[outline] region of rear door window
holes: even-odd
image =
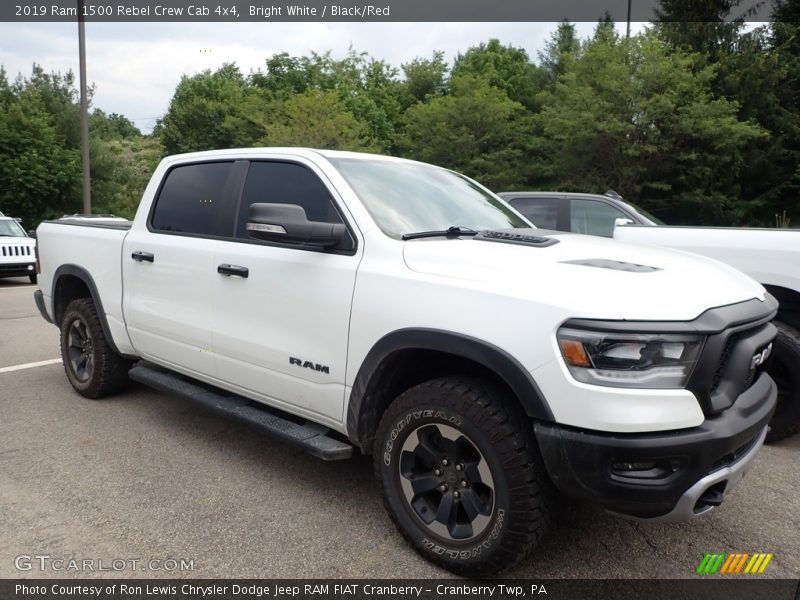
[[[230,228],[225,231],[225,223],[230,221],[224,218],[231,197],[232,187],[233,162],[213,162],[178,166],[170,170],[156,200],[151,220],[151,227],[160,232],[191,234],[206,236],[219,236],[230,232]]]

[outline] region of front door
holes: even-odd
[[[349,227],[347,239],[339,247],[328,250],[263,242],[248,238],[245,228],[250,205],[254,203],[296,204],[303,207],[309,221],[348,222],[334,191],[313,164],[299,160],[254,161],[250,164],[243,188],[234,235],[228,241],[220,241],[215,254],[215,265],[232,268],[214,277],[214,344],[218,377],[249,395],[279,407],[285,407],[312,417],[322,415],[338,422],[342,420],[350,311],[360,253],[356,246],[355,230]]]

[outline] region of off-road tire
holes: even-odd
[[[110,346],[104,335],[96,308],[92,300],[87,298],[78,298],[68,304],[60,324],[61,338],[60,343],[62,360],[67,377],[75,390],[86,398],[95,399],[115,393],[124,387],[129,380],[127,374],[132,363],[118,355]],[[81,345],[81,339],[86,339],[87,344]],[[80,365],[86,367],[81,370]]]
[[[28,276],[30,283],[35,284],[37,283],[38,278],[36,273],[31,273],[33,274],[29,274]]]
[[[770,422],[766,442],[774,442],[787,438],[800,432],[800,331],[786,324],[779,322],[774,322],[778,329],[778,334],[774,343],[774,347],[767,371],[775,380],[778,385],[778,401],[776,410]]]
[[[549,524],[553,492],[534,438],[532,424],[513,398],[509,398],[496,385],[479,379],[453,377],[429,381],[413,387],[396,398],[383,415],[376,434],[374,450],[374,471],[386,508],[398,529],[416,551],[429,560],[455,573],[474,577],[490,575],[518,563],[538,544]],[[482,501],[485,512],[469,524],[469,537],[457,540],[450,525],[438,524],[435,519],[428,526],[420,515],[439,515],[448,492],[453,499],[456,490],[471,489],[493,500],[489,510],[487,500]],[[449,482],[448,491],[440,495],[440,505],[435,503],[438,492],[415,493],[406,474],[411,463],[415,466],[414,482],[431,479],[435,470],[451,469],[441,476]],[[458,464],[441,467],[443,453],[466,456],[459,471],[470,475],[456,482]],[[462,522],[470,519],[466,508],[457,507],[448,521],[465,532]],[[442,454],[428,453],[431,446],[442,450]],[[467,495],[458,495],[459,503],[468,501]],[[431,526],[439,528],[449,539],[432,530]],[[488,479],[492,485],[491,495],[486,493]],[[412,449],[426,446],[421,455]],[[479,469],[481,464],[481,477],[473,477]],[[453,437],[443,439],[440,432]],[[480,454],[476,463],[474,451]]]

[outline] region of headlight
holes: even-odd
[[[562,327],[557,335],[562,355],[573,377],[583,383],[605,386],[632,388],[683,388],[697,361],[704,341],[704,336],[681,334],[644,333],[617,333],[593,331]]]

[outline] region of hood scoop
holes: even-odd
[[[595,258],[596,259],[582,259],[570,261],[561,261],[565,264],[569,264],[615,270],[629,272],[643,273],[660,271],[660,268],[632,263],[612,260]]]
[[[547,247],[559,243],[558,239],[547,237],[541,234],[552,232],[527,228],[529,229],[489,230],[482,231],[473,237],[474,240],[507,243],[537,247]]]

